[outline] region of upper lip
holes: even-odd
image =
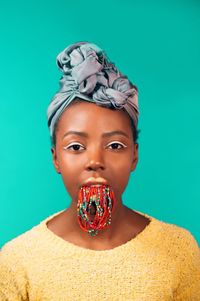
[[[95,177],[97,178],[93,177],[91,177],[87,179],[81,184],[84,185],[90,185],[95,184],[93,185],[98,184],[108,184],[106,179],[105,179],[101,177]]]

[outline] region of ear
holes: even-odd
[[[133,158],[131,166],[131,171],[134,171],[137,165],[138,161],[138,151],[139,145],[136,143],[134,143],[134,148],[133,152],[134,150]]]
[[[52,156],[52,160],[57,173],[59,173],[60,175],[61,171],[60,173],[59,163],[57,159],[56,149],[53,147],[51,149]]]

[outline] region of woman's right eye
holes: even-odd
[[[73,148],[74,151],[79,151],[80,149],[78,148],[82,146],[79,144],[72,144],[70,145],[62,148],[64,149],[67,150],[65,149],[69,149]]]

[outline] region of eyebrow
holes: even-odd
[[[126,137],[129,138],[129,136],[124,132],[120,130],[116,130],[111,132],[106,132],[102,134],[102,137],[109,137],[115,135],[121,135]],[[69,135],[78,135],[84,137],[88,137],[88,134],[86,132],[74,131],[69,131],[64,134],[63,138]]]

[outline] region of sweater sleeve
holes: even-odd
[[[198,245],[196,241],[192,235],[188,230],[184,230],[186,235],[185,238],[182,242],[180,248],[182,254],[180,257],[180,263],[179,261],[180,269],[180,276],[179,285],[176,291],[175,296],[175,301],[200,301],[200,250]]]
[[[3,248],[0,252],[0,300],[3,301],[23,301],[28,300],[27,281],[27,279],[25,271],[22,266],[20,260],[16,254],[5,247],[5,249]]]

